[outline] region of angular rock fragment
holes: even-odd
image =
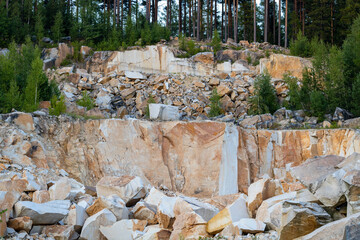
[[[180,119],[180,116],[178,108],[179,107],[162,104],[152,104],[154,103],[150,104],[149,105],[150,119],[157,119],[165,121],[175,121]]]
[[[96,214],[88,218],[85,222],[80,235],[81,239],[93,240],[100,239],[101,234],[100,231],[100,227],[103,226],[110,226],[116,222],[116,218],[114,214],[110,211],[108,209],[104,209],[102,210]],[[117,237],[121,236],[122,235],[118,235]]]
[[[109,210],[116,216],[117,220],[126,219],[128,218],[129,212],[125,205],[125,202],[118,196],[114,194],[107,197],[100,196],[91,206],[86,209],[86,212],[91,216],[106,208]]]
[[[143,231],[147,223],[146,221],[133,219],[132,220],[124,219],[126,220],[121,220],[111,225],[107,226],[101,226],[100,229],[101,233],[109,240],[117,240],[121,237],[122,239],[126,239],[130,240],[135,239],[137,235],[137,231]]]
[[[223,230],[226,226],[230,224],[238,221],[243,218],[249,218],[248,210],[246,204],[246,197],[242,195],[233,203],[221,211],[211,219],[208,222],[206,226],[206,231],[211,234],[215,234]]]
[[[13,228],[14,230],[19,232],[19,231],[23,230],[29,233],[32,227],[32,219],[31,221],[30,217],[24,216],[26,217],[20,217],[12,219],[10,219],[8,223],[8,227]]]
[[[32,202],[24,201],[20,201],[15,204],[15,215],[18,217],[28,216],[32,220],[34,225],[39,224],[54,224],[66,217],[69,211],[70,205],[70,201],[66,200],[55,200],[57,201],[52,201],[40,204]]]
[[[146,195],[146,191],[145,186],[141,178],[139,177],[127,176],[115,177],[105,176],[97,183],[96,188],[98,196],[102,196],[107,197],[114,194],[119,196],[123,200],[124,200],[127,206],[131,206],[133,205]]]

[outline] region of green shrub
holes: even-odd
[[[246,56],[248,57],[246,58],[249,65],[253,64],[252,63],[252,57],[249,55],[250,56]]]
[[[211,42],[211,46],[213,47],[214,54],[215,56],[217,52],[221,50],[221,40],[219,34],[217,30],[215,30],[214,33],[214,35]]]
[[[324,114],[326,113],[326,109],[327,109],[325,96],[323,92],[319,91],[314,91],[310,93],[310,108],[312,115],[318,117],[320,122],[321,121],[324,119]]]
[[[299,82],[298,78],[288,75],[290,74],[285,74],[283,78],[287,85],[289,90],[288,95],[289,100],[286,102],[287,106],[286,107],[291,109],[294,110],[302,109],[302,100],[301,96],[300,87],[298,83]]]
[[[255,80],[254,86],[255,88],[254,97],[253,95],[250,99],[251,107],[249,111],[250,114],[255,114],[274,113],[279,107],[278,100],[276,94],[275,88],[271,85],[271,78],[269,74],[260,74]]]
[[[210,108],[209,117],[214,117],[219,116],[222,112],[222,110],[220,104],[220,100],[221,98],[219,94],[218,93],[216,88],[214,88],[211,95],[210,99],[211,105],[210,103]]]
[[[303,57],[310,57],[312,54],[311,44],[305,35],[303,35],[301,31],[297,34],[297,36],[296,40],[291,41],[290,46],[290,51],[291,55],[293,55]]]
[[[66,108],[65,99],[63,95],[61,95],[59,99],[54,95],[51,100],[51,108],[49,110],[49,114],[52,115],[58,116],[66,112]]]
[[[8,210],[6,209],[2,210],[0,212],[0,224],[2,221],[2,215]]]
[[[90,110],[94,108],[95,107],[95,103],[94,99],[90,97],[87,91],[83,91],[82,94],[82,98],[77,101],[77,104],[80,106],[84,107],[88,110]]]
[[[157,103],[156,102],[152,95],[150,95],[147,101],[147,106],[145,112],[145,116],[148,118],[150,118],[150,115],[149,104],[153,103]]]

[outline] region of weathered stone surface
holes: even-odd
[[[33,193],[32,201],[36,203],[44,203],[50,201],[50,193],[46,190],[38,190]]]
[[[302,79],[302,74],[304,69],[306,68],[310,68],[311,66],[311,61],[308,60],[300,57],[291,56],[279,54],[273,54],[268,58],[262,58],[260,61],[260,73],[264,73],[266,69],[268,72],[273,78],[282,79],[284,74],[288,73],[291,75],[300,79]]]
[[[170,121],[179,120],[180,118],[178,107],[174,106],[171,106],[163,104],[149,104],[150,119],[157,119],[165,121]]]
[[[304,236],[298,238],[297,240],[321,240],[325,239],[329,240],[348,239],[356,239],[360,236],[358,235],[357,234],[355,238],[347,238],[346,233],[346,227],[350,226],[354,224],[358,224],[360,220],[360,213],[358,213],[345,218],[329,223]]]
[[[291,201],[288,200],[277,203],[268,209],[269,213],[269,218],[264,221],[269,228],[277,231],[281,240],[286,239],[293,239],[307,234],[313,231],[317,228],[322,226],[330,222],[331,218],[329,214],[316,203],[311,203]],[[262,220],[261,218],[257,218],[257,220]]]
[[[249,218],[248,209],[247,211],[246,202],[246,196],[241,195],[234,203],[233,203],[221,211],[216,215],[209,221],[208,222],[206,226],[206,231],[211,234],[215,234],[219,232],[225,228],[226,226],[230,224],[238,221],[243,218]]]
[[[89,217],[87,213],[86,212],[85,208],[79,205],[74,203],[70,208],[68,215],[66,219],[66,224],[74,226],[75,230],[77,230],[81,228],[84,224],[87,218]]]
[[[73,199],[78,197],[85,193],[85,187],[80,183],[73,179],[67,178],[68,177],[64,177],[59,180],[52,186],[51,186],[49,190],[50,198],[52,200],[58,200]]]
[[[174,209],[177,199],[176,197],[169,197],[166,196],[162,197],[157,209],[157,216],[159,224],[161,228],[172,229],[173,224],[175,220],[175,216]]]
[[[94,203],[89,207],[86,210],[86,211],[90,217],[91,216],[106,208],[109,210],[116,216],[117,220],[126,219],[128,218],[129,212],[125,205],[125,202],[118,196],[114,194],[107,197],[100,196],[98,199],[96,199]]]
[[[14,219],[10,219],[8,222],[8,227],[12,228],[16,231],[20,231],[23,230],[29,233],[32,227],[32,219],[31,221],[30,217],[24,216],[26,217],[19,217]]]
[[[142,198],[145,197],[146,193],[145,185],[140,177],[126,176],[127,175],[119,177],[104,177],[97,183],[96,188],[98,195],[101,196],[107,197],[114,194],[119,196],[123,200],[124,200],[127,206],[133,205]]]
[[[91,240],[100,239],[101,234],[100,231],[100,227],[103,226],[110,226],[116,222],[116,218],[114,214],[110,211],[108,209],[104,209],[102,210],[96,214],[86,219],[86,220],[82,229],[80,237],[83,239]]]
[[[230,191],[228,187],[237,184],[238,188],[232,188],[233,193],[240,191],[246,192],[249,185],[265,173],[272,177],[274,173],[273,169],[285,169],[286,165],[298,166],[309,158],[320,155],[338,155],[346,157],[355,152],[360,152],[360,135],[357,130],[343,129],[299,130],[281,131],[242,129],[238,127],[232,127],[233,134],[225,134],[225,130],[231,125],[219,122],[152,122],[136,120],[102,119],[103,120],[74,121],[64,117],[59,121],[53,121],[46,117],[39,117],[36,125],[45,131],[40,135],[35,132],[31,135],[26,134],[14,126],[9,127],[0,126],[0,133],[4,140],[2,144],[2,156],[14,161],[24,159],[31,164],[48,168],[62,168],[85,184],[94,186],[104,176],[119,176],[130,173],[147,179],[155,186],[163,185],[174,191],[187,195],[199,197],[217,196],[219,192]],[[27,182],[22,179],[0,181],[0,190],[7,191],[11,189],[20,188],[16,182]],[[230,171],[234,173],[228,181],[220,183],[220,171]],[[29,143],[25,151],[17,151],[23,148],[25,141]],[[225,157],[225,148],[234,158]],[[227,164],[220,164],[227,160],[232,161],[231,167]],[[237,149],[233,148],[233,144],[239,145]],[[153,171],[155,165],[158,171]]]
[[[178,216],[177,216],[173,226],[173,230],[170,237],[170,240],[176,240],[181,239],[181,237],[185,238],[186,239],[195,239],[201,237],[199,236],[206,237],[211,236],[207,233],[206,228],[206,221],[199,216],[199,215],[194,212],[189,211]]]
[[[19,200],[20,196],[21,195],[17,192],[9,190],[10,191],[0,191],[0,212],[4,210],[6,210],[6,212],[2,214],[1,215],[1,219],[6,223],[9,219],[9,217],[12,211],[14,204]]]
[[[266,224],[260,221],[250,218],[243,218],[236,222],[232,224],[235,226],[244,233],[255,233],[264,232],[265,230]]]
[[[69,240],[73,238],[76,234],[74,228],[74,226],[70,225],[52,225],[48,226],[45,226],[42,231],[42,233],[47,235],[48,236],[52,236],[57,240]]]
[[[32,202],[24,201],[20,201],[15,204],[15,215],[18,217],[28,216],[32,220],[34,225],[39,224],[54,224],[66,217],[69,211],[70,205],[70,201],[66,200],[55,200],[57,201],[52,201],[40,204]]]
[[[147,224],[156,224],[158,221],[156,215],[156,209],[153,208],[149,205],[144,202],[140,201],[134,207],[132,211],[135,219],[144,220],[145,220],[149,223]]]
[[[118,240],[120,235],[122,239],[128,239],[130,240],[135,239],[136,233],[136,231],[143,231],[147,223],[143,220],[139,220],[133,219],[129,220],[125,219],[127,220],[122,220],[114,223],[114,224],[108,226],[102,225],[104,226],[100,226],[100,230],[103,235],[109,240]]]
[[[169,230],[163,229],[159,227],[154,226],[150,226],[146,228],[145,229],[145,234],[138,239],[143,240],[168,240],[170,237],[171,233]]]
[[[125,77],[126,77],[130,79],[146,79],[146,77],[142,74],[138,72],[129,71],[125,71]]]
[[[261,179],[250,185],[248,191],[248,195],[247,204],[249,211],[252,215],[254,218],[255,216],[255,212],[257,208],[261,205],[262,201],[263,201],[274,196],[275,196],[276,186],[274,182],[270,179]]]
[[[28,131],[33,131],[35,128],[33,118],[30,114],[26,113],[18,112],[14,112],[16,113],[11,113],[10,118],[11,116],[12,121],[22,129]]]
[[[203,53],[199,53],[195,55],[192,57],[195,62],[200,62],[206,64],[214,64],[214,54],[209,52],[205,52]]]

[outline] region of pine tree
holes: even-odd
[[[23,107],[25,111],[30,112],[35,111],[37,108],[39,103],[40,97],[40,89],[39,87],[46,79],[42,70],[43,64],[42,60],[38,57],[33,60],[33,61],[31,65],[31,70],[27,78],[27,84],[25,90],[24,101],[24,105]]]
[[[56,13],[55,20],[53,27],[52,26],[52,31],[53,37],[56,42],[59,42],[63,32],[63,24],[62,15],[60,11]]]
[[[44,28],[41,14],[38,12],[36,16],[35,31],[35,33],[38,44],[41,42],[44,36]]]

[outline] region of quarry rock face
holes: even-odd
[[[288,73],[292,76],[299,78],[297,79],[302,79],[302,75],[304,68],[311,68],[311,61],[300,57],[291,56],[279,54],[273,54],[268,58],[262,58],[260,61],[260,72],[264,74],[266,70],[270,74],[272,78],[283,79],[284,74]]]
[[[56,121],[48,117],[34,117],[35,130],[26,132],[18,130],[16,123],[7,127],[0,125],[0,135],[6,140],[1,143],[2,151],[2,157],[13,163],[20,163],[25,165],[34,164],[38,167],[63,169],[76,179],[86,185],[95,186],[100,179],[105,176],[127,175],[138,176],[156,186],[163,185],[174,191],[181,192],[187,195],[200,197],[205,196],[233,194],[239,191],[247,193],[247,189],[251,183],[265,174],[281,179],[286,177],[286,167],[290,164],[294,167],[299,165],[309,158],[316,156],[333,154],[345,157],[360,151],[360,136],[358,130],[342,129],[302,130],[276,131],[243,129],[227,123],[206,121],[202,122],[154,122],[135,120],[123,120],[115,119],[80,121],[69,118],[60,118]],[[21,186],[23,179],[0,183],[0,190],[4,191],[10,188],[14,189],[18,188],[21,193],[26,186]]]

